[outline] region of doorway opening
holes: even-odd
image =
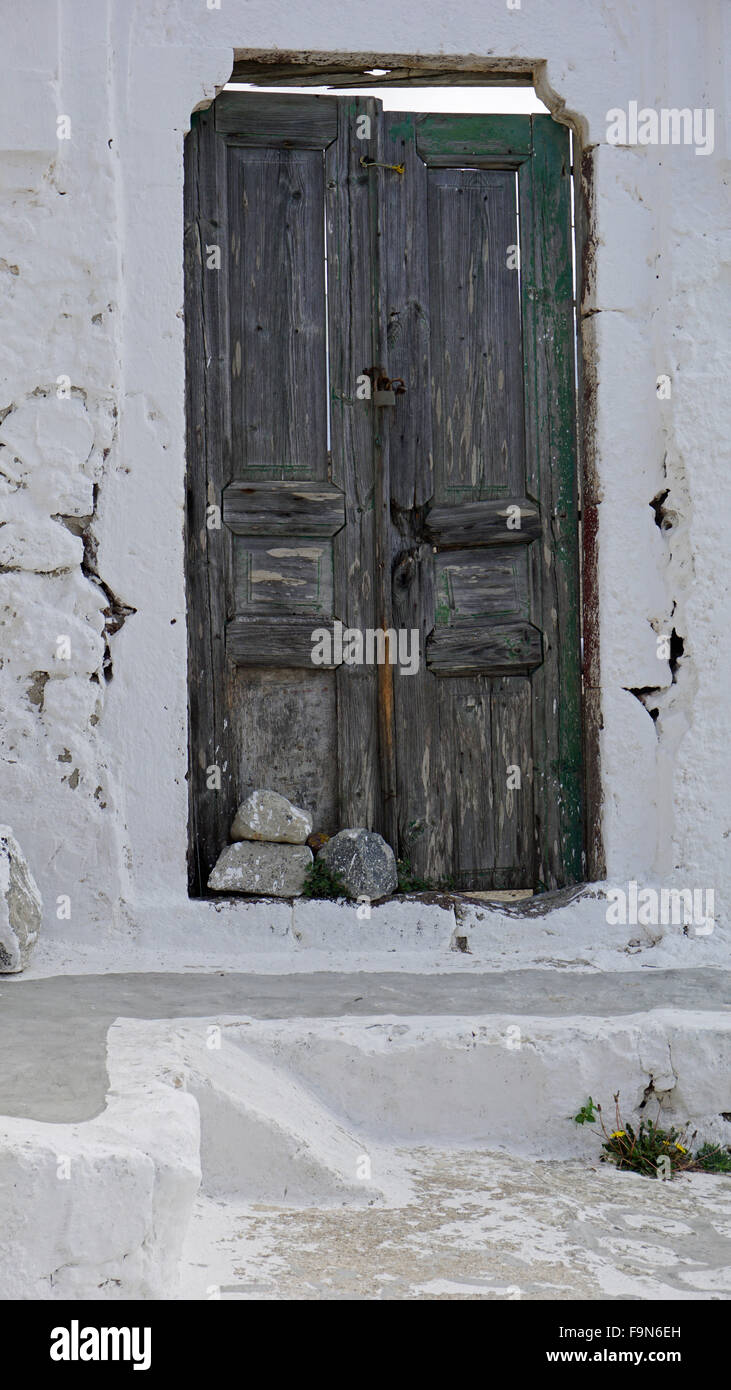
[[[421,882],[463,890],[552,889],[584,878],[581,705],[580,507],[576,417],[576,281],[571,134],[549,116],[523,75],[497,88],[480,75],[399,68],[240,64],[211,109],[198,115],[186,144],[186,317],[188,364],[191,893],[202,894],[240,800],[264,785],[306,807],[323,833],[358,826],[379,831]]]

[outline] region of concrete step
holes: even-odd
[[[204,1031],[198,1026],[183,1026],[177,1032],[185,1062],[185,1087],[199,1104],[201,1127],[201,1161],[203,1189],[211,1196],[242,1197],[250,1201],[287,1201],[291,1204],[365,1203],[386,1198],[386,1189],[392,1194],[400,1179],[381,1144],[377,1154],[365,1150],[363,1141],[291,1070],[282,1066],[264,1049],[263,1057],[238,1044],[238,1030],[212,1023]],[[373,1181],[374,1164],[379,1178]]]
[[[439,976],[426,983],[400,978],[399,1008],[380,1013],[304,1017],[287,992],[258,996],[263,1018],[216,1013],[170,1020],[118,1019],[108,1030],[106,1055],[68,1070],[63,1094],[78,1110],[83,1084],[101,1084],[102,1111],[87,1121],[10,1118],[0,1120],[0,1172],[7,1195],[0,1234],[0,1287],[8,1297],[173,1297],[182,1242],[192,1221],[202,1164],[204,1197],[229,1205],[235,1199],[326,1207],[408,1206],[415,1148],[437,1149],[453,1156],[468,1149],[540,1160],[578,1159],[596,1165],[601,1139],[571,1120],[589,1093],[611,1111],[611,1095],[620,1090],[625,1120],[654,1113],[660,1099],[667,1121],[690,1122],[702,1139],[729,1142],[731,1026],[721,1011],[668,1008],[621,1014],[567,1012],[577,1001],[575,984],[562,977],[549,1001],[554,1012],[424,1013],[425,1000],[443,1008],[455,981],[441,993]],[[84,1037],[74,1010],[56,1000],[55,1025],[73,1040],[73,1061],[82,1064]],[[35,1067],[30,1102],[38,1112],[59,1107],[59,1094]],[[156,1009],[179,1002],[180,983],[164,993],[164,977],[157,976]],[[386,989],[394,1003],[393,982],[370,980],[370,1004]],[[114,996],[96,997],[102,1016]],[[293,1017],[281,1017],[288,997]]]
[[[705,1138],[731,1143],[731,1061],[731,1020],[720,1014],[670,1010],[619,1017],[573,1016],[547,1018],[513,1013],[452,1017],[402,1016],[299,1020],[219,1020],[221,1047],[210,1064],[210,1074],[239,1075],[239,1096],[247,1094],[254,1066],[269,1069],[272,1097],[285,1080],[293,1114],[309,1124],[304,1106],[294,1107],[295,1096],[311,1097],[359,1139],[361,1153],[373,1145],[415,1144],[484,1146],[533,1156],[565,1158],[599,1151],[595,1137],[571,1119],[590,1095],[601,1103],[607,1120],[614,1127],[613,1095],[619,1091],[625,1121],[657,1116],[658,1106],[668,1123],[689,1124]],[[200,1045],[200,1024],[187,1023],[180,1039],[184,1054]],[[259,1090],[266,1089],[263,1071],[256,1077]]]
[[[0,1113],[57,1122],[90,1119],[103,1110],[108,1083],[105,1064],[107,1032],[116,1018],[150,1019],[235,1017],[268,1020],[341,1019],[495,1019],[507,1039],[509,1028],[522,1028],[526,1019],[563,1021],[563,1059],[570,1075],[578,1043],[573,1021],[585,1019],[582,1035],[592,1058],[602,1053],[592,1042],[633,1014],[636,1038],[651,1027],[650,1015],[665,1009],[670,1027],[676,1014],[688,1016],[683,1028],[683,1047],[693,1053],[694,1017],[725,1034],[731,990],[731,975],[718,969],[590,971],[530,969],[488,972],[475,970],[426,974],[402,971],[334,972],[270,974],[168,972],[65,976],[23,980],[16,977],[0,986],[0,1053],[13,1057],[13,1065],[0,1070]],[[731,1110],[724,1077],[711,1049],[710,1059],[699,1049],[698,1086],[713,1085],[720,1109]],[[668,1074],[667,1059],[661,1073]]]

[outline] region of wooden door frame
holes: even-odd
[[[268,85],[315,86],[327,81],[333,94],[354,85],[533,85],[545,64],[506,60],[479,61],[394,55],[334,55],[316,61],[282,63],[282,56],[237,49],[231,80],[251,82],[265,91]],[[596,596],[596,548],[593,530],[584,524],[575,577],[566,576],[569,592],[574,596],[584,639],[583,677],[578,700],[562,711],[562,736],[566,746],[573,795],[583,799],[585,831],[579,844],[574,837],[570,849],[574,880],[604,876],[600,818],[598,659]],[[578,517],[582,517],[582,499],[593,451],[591,412],[582,412],[582,403],[591,397],[591,377],[582,358],[581,333],[575,338],[573,321],[565,317],[560,332],[572,373],[576,350],[579,373],[578,412],[583,449],[578,448],[575,412],[568,419],[566,393],[559,391],[560,433],[564,435],[556,497],[560,512],[568,487],[577,490]],[[215,729],[211,750],[193,749],[195,709],[225,681],[225,661],[216,662],[216,635],[210,634],[214,673],[199,672],[190,653],[189,882],[193,896],[206,892],[197,869],[199,810],[195,804],[195,782],[204,772],[208,756],[222,757],[225,765],[234,766],[232,732]],[[574,163],[570,173],[574,181],[576,218],[575,245],[577,307],[582,303],[587,254],[592,243],[592,188],[590,155],[581,158],[580,132],[566,120],[574,135]],[[196,502],[188,491],[187,553],[196,552],[196,521],[205,523],[205,508],[215,492],[216,474],[222,486],[229,480],[230,462],[219,453],[218,466],[206,448],[207,497]],[[206,384],[188,381],[186,389],[188,461],[201,446],[201,422],[206,418]],[[225,576],[211,573],[211,566],[203,565],[204,575],[188,562],[189,630],[196,592],[206,601],[206,609],[213,614],[220,605],[213,591]],[[539,165],[526,167],[520,186],[520,201],[546,200],[551,159],[549,139]],[[524,333],[537,342],[545,307],[529,296],[526,275],[522,279]],[[211,304],[213,336],[207,346],[222,354],[225,323],[214,301],[222,289],[222,277],[216,277]],[[200,256],[200,243],[186,231],[186,258]],[[195,212],[186,186],[186,228]],[[367,72],[372,67],[391,69],[381,80]],[[225,815],[232,811],[236,790],[230,787]],[[563,271],[571,276],[570,253]],[[579,736],[571,737],[571,723]],[[584,603],[591,596],[590,612]],[[566,460],[570,454],[570,478]]]
[[[210,537],[222,527],[222,498],[232,478],[230,438],[222,420],[221,397],[229,388],[228,318],[225,308],[228,285],[228,229],[223,196],[226,186],[226,144],[215,135],[213,105],[193,118],[185,150],[184,205],[184,239],[186,358],[186,600],[188,627],[189,756],[188,771],[188,879],[190,896],[205,896],[209,868],[222,848],[237,806],[234,770],[237,764],[235,732],[226,718],[230,672],[225,647],[227,622],[233,615],[228,606],[231,591],[230,546],[210,543]],[[219,247],[220,269],[205,274],[207,247]],[[196,314],[187,312],[193,287],[200,293]],[[215,358],[225,369],[210,375],[205,368]],[[195,157],[195,177],[190,164]]]

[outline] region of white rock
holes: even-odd
[[[31,396],[11,411],[3,423],[1,433],[2,443],[16,455],[31,474],[49,466],[59,469],[63,476],[82,466],[87,460],[92,448],[94,437],[93,427],[85,405],[77,398],[62,400],[54,396]]]
[[[12,831],[8,826],[0,826],[0,973],[17,973],[25,968],[38,938],[41,921],[42,903],[39,891]]]
[[[80,537],[73,535],[59,523],[38,518],[26,518],[9,521],[0,528],[0,565],[3,569],[35,572],[43,574],[69,570],[80,564],[83,558],[83,543]]]
[[[239,807],[231,828],[231,840],[236,841],[259,841],[294,844],[304,844],[313,827],[312,818],[306,811],[293,805],[287,798],[271,790],[261,789],[254,791]]]
[[[301,895],[306,873],[313,861],[312,851],[305,845],[258,843],[244,840],[226,847],[220,856],[208,880],[208,888],[220,892],[236,892],[266,896],[290,897]]]

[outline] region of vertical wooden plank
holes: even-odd
[[[387,348],[388,247],[393,237],[393,229],[388,225],[385,198],[385,182],[395,171],[385,169],[384,147],[385,137],[381,104],[368,100],[371,119],[371,138],[367,152],[370,201],[372,308],[372,324],[373,364],[387,366]],[[390,407],[380,407],[372,404],[374,437],[374,529],[375,551],[374,578],[377,627],[386,632],[391,632],[393,611],[391,580],[392,551],[391,510]],[[381,785],[381,832],[392,847],[397,847],[397,785],[395,736],[394,653],[389,651],[389,660],[376,666],[379,762]]]
[[[358,98],[339,102],[339,138],[326,150],[329,350],[331,393],[331,481],[344,492],[346,525],[333,539],[335,616],[347,626],[363,630],[377,625],[374,561],[375,545],[373,416],[369,402],[356,398],[357,379],[373,362],[371,298],[372,286],[369,174],[359,163],[369,144],[356,137],[357,116],[375,114],[375,103]],[[381,786],[378,744],[377,682],[373,668],[343,665],[336,671],[337,711],[338,800],[341,825],[382,829]]]
[[[528,488],[539,500],[545,533],[538,552],[539,581],[536,586],[537,622],[544,632],[544,664],[533,674],[533,729],[536,855],[539,885],[547,889],[582,879],[583,819],[581,776],[581,714],[578,619],[579,605],[577,546],[576,447],[568,131],[547,117],[533,116],[533,157],[519,167],[524,361],[527,433],[532,460]]]
[[[491,679],[492,751],[492,782],[494,789],[495,872],[491,886],[499,889],[533,887],[534,881],[533,784],[532,748],[532,692],[530,678],[511,677]],[[516,786],[516,768],[520,779],[520,787]]]
[[[518,284],[516,272],[508,267],[509,248],[517,243],[515,177],[511,171],[430,169],[428,175],[428,209],[430,246],[433,421],[433,446],[437,462],[436,495],[440,501],[455,503],[522,494],[524,455],[523,397]]]
[[[493,886],[496,846],[495,839],[496,821],[493,789],[491,749],[495,738],[491,715],[490,680],[484,677],[461,678],[452,677],[438,681],[442,747],[440,776],[444,777],[448,763],[451,775],[448,842],[453,846],[442,875],[456,888],[485,888]]]
[[[485,498],[524,495],[523,395],[518,276],[508,265],[509,249],[518,240],[514,173],[428,168],[420,162],[409,185],[408,161],[403,188],[392,195],[413,203],[407,214],[422,247],[427,271],[420,298],[427,305],[429,420],[425,429],[416,410],[417,429],[429,444],[431,457],[418,474],[424,496],[457,506]],[[427,671],[418,683],[405,677],[396,684],[405,717],[398,723],[398,757],[407,752],[399,782],[400,825],[423,834],[411,842],[408,856],[419,875],[465,887],[495,887],[496,873],[531,885],[530,852],[527,864],[511,861],[508,870],[496,869],[498,819],[493,745],[499,734],[491,703],[492,681],[485,677],[434,676]],[[431,546],[398,544],[398,529],[423,539],[423,524],[417,510],[404,520],[399,506],[392,506],[395,545],[394,592],[400,627],[404,617],[420,624],[424,643],[435,622],[434,555]],[[465,581],[483,571],[487,585],[491,560],[477,549],[471,571],[468,554],[464,555]],[[514,684],[508,680],[498,712],[506,726],[517,719],[510,706]],[[398,237],[395,257],[388,264],[392,283],[404,280]],[[503,850],[516,849],[515,816],[510,816],[503,834]],[[411,118],[402,115],[394,120],[402,140]],[[398,163],[404,155],[392,147],[384,157]],[[412,473],[406,468],[406,507]],[[400,301],[389,294],[389,306]],[[525,797],[530,810],[530,785]]]
[[[327,422],[323,155],[321,150],[251,149],[233,146],[228,150],[228,197],[231,234],[230,292],[234,477],[239,478],[325,478],[327,462]]]
[[[605,878],[606,871],[602,829],[601,738],[602,727],[598,585],[599,506],[600,496],[596,455],[596,409],[597,393],[595,336],[597,319],[590,311],[592,281],[597,240],[596,211],[594,200],[595,148],[582,149],[578,135],[573,132],[573,172],[576,232],[578,352],[578,394],[581,405],[579,435],[579,502],[581,521],[582,670],[584,731],[583,748],[584,764],[586,877],[591,881]]]
[[[237,617],[260,616],[263,622],[229,630],[229,653],[239,663],[229,717],[240,737],[237,767],[239,797],[264,784],[310,808],[320,829],[336,830],[336,728],[334,674],[300,666],[310,661],[310,632],[333,613],[333,569],[331,540],[317,540],[317,532],[326,533],[326,505],[302,508],[303,499],[315,500],[317,489],[304,480],[320,480],[323,497],[327,493],[328,458],[327,321],[326,317],[324,144],[337,136],[337,105],[318,106],[318,99],[230,103],[227,96],[217,107],[217,128],[228,131],[228,220],[230,231],[230,374],[233,403],[233,475],[242,485],[237,495],[250,501],[263,489],[269,494],[269,505],[253,523],[258,537],[240,529],[233,539],[234,597]],[[296,636],[304,639],[300,646],[289,633],[286,651],[277,650],[278,619],[300,615]]]
[[[390,475],[392,617],[395,629],[418,633],[419,667],[417,674],[403,675],[397,667],[394,677],[394,711],[397,793],[396,852],[410,863],[414,875],[432,882],[442,878],[446,870],[444,837],[443,778],[439,775],[440,757],[439,708],[435,678],[425,665],[426,641],[435,621],[433,546],[425,535],[427,510],[433,495],[429,289],[429,251],[427,221],[427,170],[416,149],[414,115],[389,112],[383,114],[381,157],[386,164],[403,165],[403,174],[384,169],[381,183],[386,237],[384,250],[385,322],[385,366],[389,376],[403,378],[407,394],[397,397],[395,406],[381,411],[382,429],[388,436]]]
[[[416,151],[414,116],[410,113],[385,112],[381,118],[383,163],[404,166],[403,175],[386,168],[381,178],[385,233],[385,365],[390,376],[403,378],[407,388],[406,396],[398,396],[395,407],[384,412],[383,419],[388,426],[392,504],[401,513],[419,512],[433,497],[430,336],[429,289],[429,248],[427,222],[427,167]]]
[[[392,615],[395,629],[418,633],[419,667],[415,674],[396,672],[394,686],[398,803],[397,846],[400,857],[407,859],[416,875],[431,880],[443,878],[446,868],[443,819],[444,780],[440,773],[441,764],[439,710],[436,678],[426,667],[426,642],[434,622],[433,558],[431,545],[408,528],[419,516],[397,510],[392,535]]]
[[[436,500],[456,506],[496,497],[508,498],[523,494],[525,461],[520,314],[517,273],[509,267],[510,250],[517,240],[515,177],[511,171],[428,169],[428,206],[432,388],[432,441]],[[440,743],[435,761],[438,784],[443,791],[442,839],[453,847],[442,860],[440,877],[453,878],[459,887],[498,887],[511,874],[523,886],[532,884],[530,859],[504,858],[519,849],[514,817],[505,817],[504,784],[497,782],[499,740],[518,719],[518,682],[512,679],[497,683],[504,697],[493,705],[493,681],[485,677],[452,677],[440,678],[438,688]],[[473,568],[488,571],[491,559],[477,549]],[[530,785],[524,794],[530,808]]]
[[[232,675],[225,658],[225,631],[230,591],[230,539],[225,529],[207,529],[207,506],[220,506],[222,489],[230,479],[229,355],[227,325],[227,254],[225,145],[215,133],[212,110],[197,115],[185,143],[185,293],[187,464],[188,470],[186,523],[189,686],[189,848],[189,882],[192,893],[204,892],[209,872],[226,838],[235,809],[235,736],[229,717]],[[220,246],[220,269],[209,268],[206,247]],[[216,773],[206,773],[212,766],[220,771],[220,790],[216,786]]]

